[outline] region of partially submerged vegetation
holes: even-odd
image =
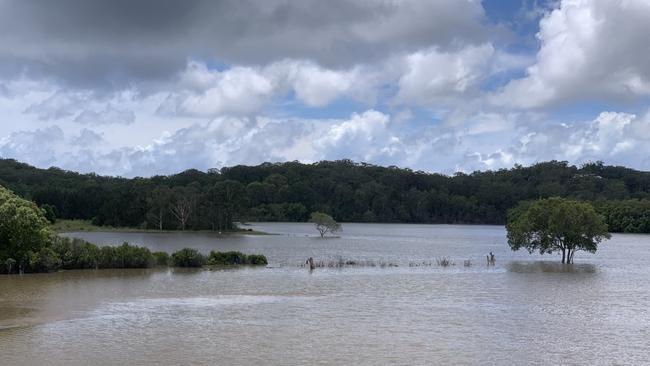
[[[320,212],[313,212],[311,215],[310,222],[313,223],[316,229],[319,233],[321,238],[325,237],[328,233],[333,234],[341,230],[342,230],[341,225],[333,219],[330,215]]]
[[[337,268],[360,267],[371,267],[386,268],[399,267],[399,264],[394,262],[383,260],[373,260],[365,259],[361,260],[355,259],[345,259],[340,256],[335,258],[323,260],[314,260],[314,268]],[[455,266],[455,262],[448,257],[441,257],[434,260],[412,261],[408,263],[408,267],[432,267],[436,266],[441,267],[446,267]],[[472,265],[471,260],[464,260],[463,265],[468,268]],[[307,263],[303,263],[299,267],[307,267]]]
[[[206,256],[194,249],[190,248],[184,248],[171,255],[171,262],[173,266],[180,267],[201,267],[205,265],[218,267],[229,266],[240,266],[245,265],[256,266],[268,264],[267,258],[263,255],[252,254],[248,255],[237,251],[222,252],[212,251]]]
[[[541,199],[531,202],[524,202],[514,209],[509,211],[509,219],[506,226],[508,243],[513,251],[524,248],[531,253],[537,250],[540,254],[562,252],[562,263],[573,263],[575,252],[582,250],[592,253],[596,253],[599,243],[611,237],[603,216],[597,213],[590,203],[554,197],[546,199]]]
[[[35,252],[30,252],[26,260],[19,262],[12,258],[4,259],[4,268],[0,269],[0,273],[37,272],[48,272],[60,270],[87,269],[147,268],[159,266],[186,267],[201,267],[205,265],[216,266],[267,265],[267,258],[262,255],[249,255],[238,252],[219,252],[213,251],[206,257],[195,249],[185,248],[173,253],[171,257],[167,252],[152,252],[147,248],[124,243],[118,246],[104,246],[100,247],[80,239],[54,236],[50,244]]]
[[[387,262],[382,260],[377,261],[373,260],[364,260],[344,259],[341,257],[336,258],[324,260],[318,260],[314,261],[314,268],[334,268],[357,267],[378,267],[382,268],[391,267],[398,267],[399,265],[395,263],[391,262]],[[306,267],[306,264],[302,264],[301,267]]]

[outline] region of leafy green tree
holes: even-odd
[[[583,250],[595,253],[600,242],[610,237],[607,226],[602,215],[598,214],[590,203],[554,197],[521,204],[514,209],[510,210],[508,215],[507,232],[508,242],[512,250],[526,249],[531,253],[538,250],[540,254],[551,253],[562,251],[562,263],[573,263],[575,251]]]
[[[214,194],[217,201],[221,203],[222,213],[223,211],[222,219],[223,225],[225,229],[234,229],[234,224],[233,223],[236,216],[238,216],[244,209],[246,205],[246,191],[243,185],[239,182],[231,180],[227,180],[216,183],[214,187]]]
[[[310,222],[314,223],[315,227],[320,234],[321,238],[325,236],[328,233],[333,233],[337,232],[341,230],[341,225],[334,220],[330,215],[320,212],[312,212]]]
[[[57,211],[55,206],[48,204],[44,204],[40,206],[44,211],[45,216],[49,223],[53,224],[56,223]]]
[[[22,199],[3,187],[0,187],[0,261],[6,264],[9,258],[13,259],[18,265],[18,270],[24,270],[24,267],[29,264],[32,254],[38,251],[47,244],[50,234],[48,227],[48,222],[44,215],[44,211],[37,206],[32,202]]]

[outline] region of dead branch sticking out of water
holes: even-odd
[[[433,261],[411,262],[409,263],[409,267],[431,267],[435,265],[437,266],[444,267],[454,266],[455,264],[450,258],[446,257],[442,257]],[[468,261],[464,261],[465,266],[468,266],[472,264],[471,263],[468,265]]]
[[[358,267],[377,267],[381,268],[394,267],[398,267],[398,264],[390,262],[381,261],[365,260],[355,260],[349,259],[345,260],[341,257],[330,260],[318,261],[314,261],[314,268],[335,268]],[[305,263],[300,266],[305,268]]]

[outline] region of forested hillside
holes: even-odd
[[[88,219],[99,225],[126,226],[156,229],[205,229],[222,230],[232,228],[232,221],[306,221],[313,210],[329,213],[337,220],[347,222],[467,223],[476,224],[504,224],[507,210],[523,200],[554,196],[569,197],[590,201],[605,215],[612,231],[650,232],[650,174],[623,167],[605,166],[600,162],[577,167],[564,162],[551,161],[527,167],[518,166],[507,170],[477,172],[447,176],[391,167],[384,167],[348,161],[325,161],[313,164],[293,162],[230,167],[204,172],[189,170],[176,175],[128,179],[70,172],[55,168],[39,169],[11,160],[0,160],[0,184],[37,203],[53,216],[69,219]]]

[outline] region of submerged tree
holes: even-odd
[[[562,263],[573,263],[575,251],[582,250],[595,253],[600,242],[610,238],[607,226],[602,215],[598,214],[590,203],[582,202],[556,197],[523,203],[508,212],[507,232],[508,242],[512,250],[518,250],[524,247],[531,253],[537,250],[540,254],[557,252],[562,251]]]
[[[312,212],[310,222],[314,223],[315,227],[319,232],[321,237],[324,237],[328,232],[333,233],[337,232],[341,230],[341,225],[334,220],[330,215],[320,212]]]

